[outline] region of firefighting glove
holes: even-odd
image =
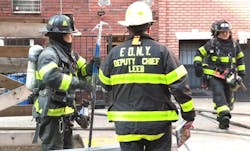
[[[94,59],[93,57],[87,65],[86,68],[89,75],[91,75],[93,71],[93,65],[95,64],[98,70],[101,64],[101,58],[99,57],[94,57]]]
[[[185,112],[181,111],[182,118],[187,121],[189,122],[190,121],[194,121],[195,116],[196,114],[194,110],[193,111]]]
[[[79,89],[85,90],[86,91],[90,91],[88,92],[92,91],[93,88],[91,84],[87,83],[86,81],[80,80],[79,79],[79,83],[78,86],[79,84]]]
[[[70,88],[72,90],[79,89],[87,91],[92,91],[92,85],[85,81],[81,80],[77,78],[73,78],[72,81]]]
[[[201,62],[196,61],[195,63],[194,61],[195,74],[197,77],[201,77],[203,73],[203,70]]]
[[[91,119],[87,116],[86,116],[79,114],[76,118],[75,120],[80,127],[84,129],[88,128],[90,120]]]

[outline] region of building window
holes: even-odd
[[[123,43],[126,39],[127,41],[127,38],[130,36],[128,35],[124,35],[126,34],[122,35],[112,35],[112,48]]]
[[[17,13],[21,14],[19,13],[37,14],[41,13],[41,0],[12,0],[12,9],[13,13]]]

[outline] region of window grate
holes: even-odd
[[[41,13],[41,0],[12,0],[12,9],[13,13],[22,13],[37,14]]]

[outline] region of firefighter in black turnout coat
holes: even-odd
[[[194,120],[195,114],[193,100],[190,95],[191,91],[187,82],[187,72],[184,66],[180,64],[171,51],[161,44],[153,40],[147,33],[153,23],[152,12],[149,6],[141,1],[131,3],[126,12],[126,20],[117,22],[129,29],[130,37],[124,43],[113,48],[102,65],[99,71],[99,78],[103,87],[112,93],[112,103],[108,110],[108,120],[115,122],[116,133],[122,151],[171,151],[171,122],[177,121],[179,117],[177,108],[171,100],[171,93],[180,105],[181,110],[181,114],[184,119],[190,123]]]
[[[196,76],[200,77],[202,76],[206,78],[209,87],[213,93],[213,98],[214,108],[217,113],[217,119],[219,123],[219,128],[224,129],[229,128],[230,119],[231,117],[230,110],[232,110],[235,99],[234,96],[234,91],[236,91],[242,83],[242,79],[245,74],[244,55],[238,43],[232,39],[231,25],[225,20],[220,20],[222,21],[217,21],[212,24],[211,30],[213,38],[208,41],[205,45],[200,47],[196,52],[194,59],[194,64]]]
[[[52,150],[73,148],[72,135],[73,120],[78,121],[78,124],[84,128],[87,128],[88,124],[88,117],[78,117],[78,113],[76,109],[75,98],[75,89],[82,89],[91,91],[91,87],[84,80],[85,76],[90,76],[92,73],[93,60],[89,63],[78,54],[72,51],[72,42],[74,27],[73,19],[65,15],[53,15],[50,19],[46,27],[46,32],[45,36],[49,37],[49,42],[48,47],[43,50],[39,56],[37,66],[36,80],[38,81],[38,88],[39,94],[38,99],[35,100],[34,105],[33,116],[37,119],[38,123],[36,131],[42,142],[41,149],[43,151]]]

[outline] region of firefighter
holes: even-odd
[[[187,72],[184,66],[180,64],[171,51],[165,46],[155,41],[149,35],[149,31],[153,21],[151,8],[143,1],[138,1],[131,4],[126,10],[125,21],[118,21],[118,23],[127,28],[130,34],[128,39],[123,43],[113,48],[103,63],[99,71],[99,77],[101,84],[106,91],[111,91],[112,97],[112,102],[107,113],[109,122],[114,122],[117,136],[122,151],[171,151],[171,123],[179,119],[177,106],[171,100],[171,93],[180,105],[182,118],[190,124],[194,121],[195,113],[193,100],[190,95],[191,92],[187,82]]]
[[[55,15],[50,18],[46,28],[46,35],[49,39],[48,47],[43,50],[39,56],[37,64],[37,72],[36,77],[38,84],[38,88],[39,94],[38,98],[34,103],[34,109],[33,116],[37,118],[38,124],[36,131],[42,141],[41,150],[43,151],[61,149],[73,148],[72,133],[73,122],[77,114],[75,100],[75,90],[80,89],[88,91],[91,91],[91,86],[84,81],[84,77],[92,75],[92,67],[94,62],[98,65],[98,61],[93,61],[87,64],[86,60],[76,53],[72,51],[72,42],[74,30],[73,20],[68,15]],[[80,121],[78,116],[79,125],[86,129],[88,125],[88,117],[81,117]]]
[[[217,119],[219,123],[219,129],[228,129],[231,117],[230,110],[232,110],[235,98],[234,97],[234,93],[242,82],[245,72],[244,55],[241,49],[239,44],[233,40],[232,35],[232,30],[231,26],[228,22],[224,20],[220,20],[213,23],[211,27],[211,31],[213,38],[209,40],[206,44],[200,47],[196,52],[194,58],[194,62],[195,72],[197,77],[201,77],[203,75],[207,76],[208,83],[208,87],[212,90],[213,94],[213,98],[214,108],[217,113]],[[206,59],[206,66],[202,66],[202,65]]]

